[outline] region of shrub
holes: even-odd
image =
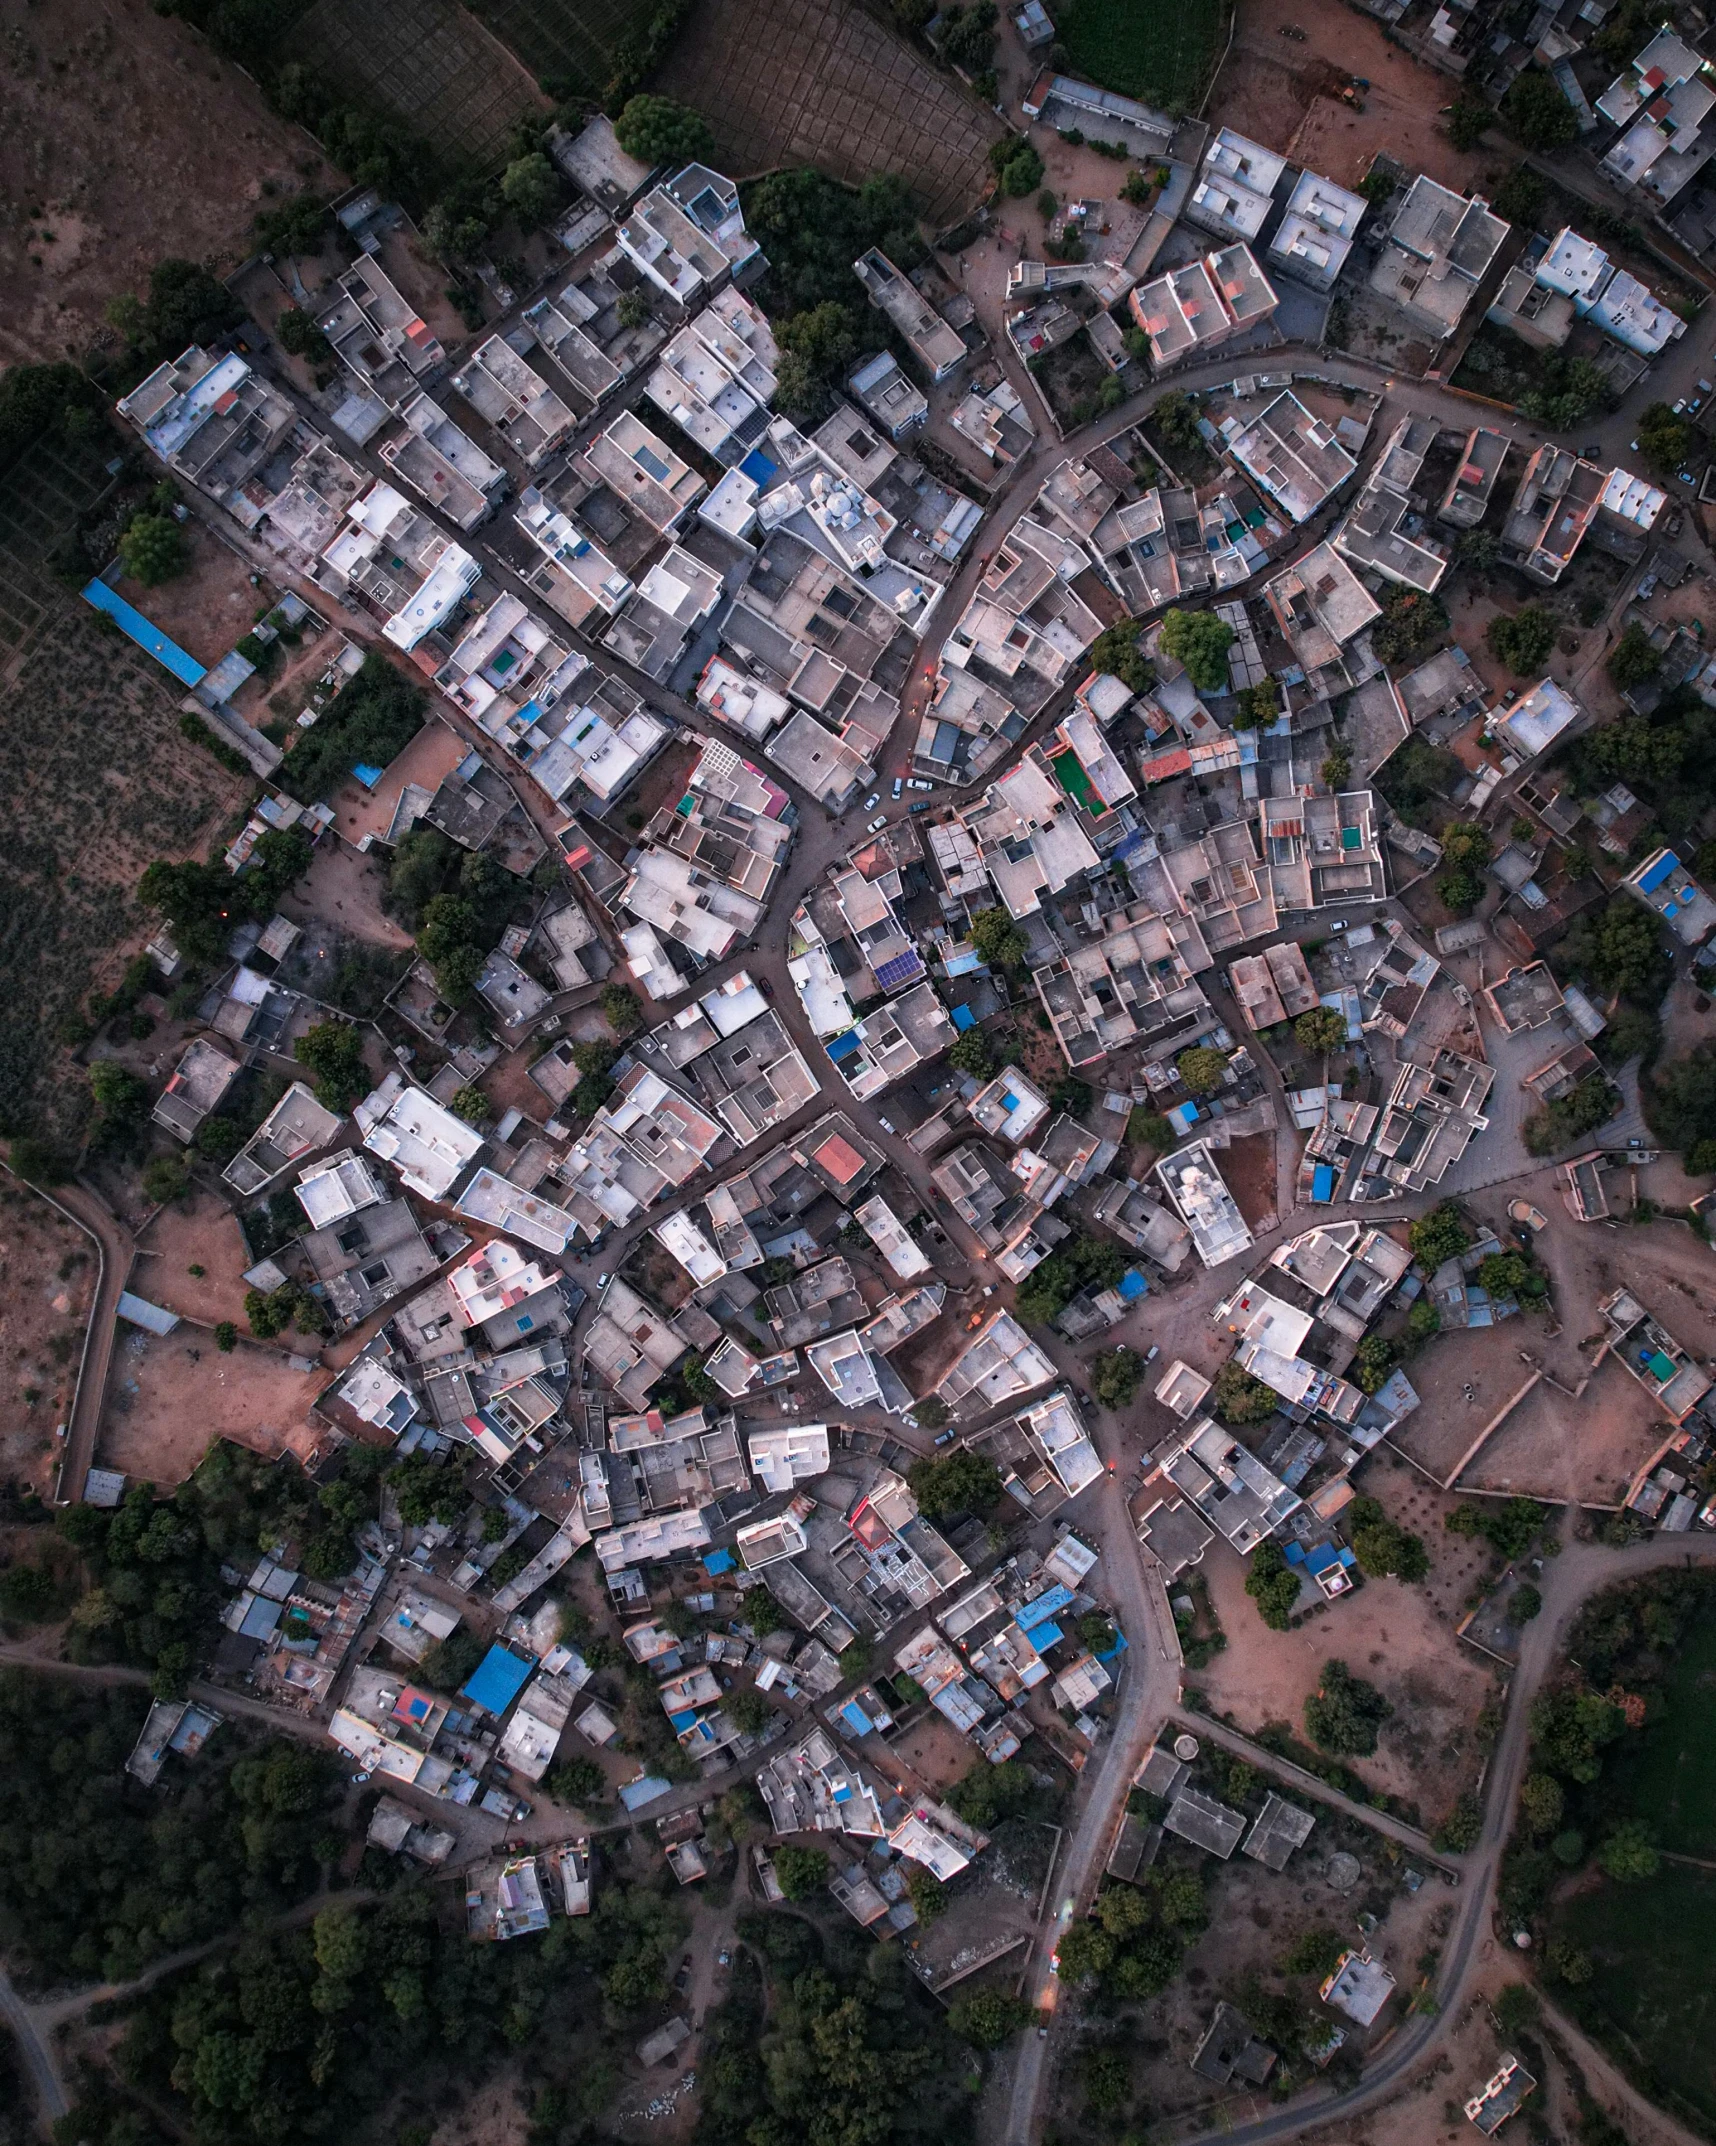
[[[1482,1835],[1482,1810],[1475,1795],[1468,1791],[1460,1795],[1453,1808],[1433,1835],[1433,1845],[1441,1850],[1458,1853],[1474,1847]]]
[[[1598,1863],[1609,1877],[1623,1883],[1636,1883],[1654,1876],[1660,1867],[1660,1856],[1652,1841],[1649,1828],[1642,1820],[1623,1820],[1598,1851]]]
[[[451,1099],[451,1107],[455,1114],[472,1126],[482,1125],[491,1115],[489,1101],[481,1087],[471,1082],[459,1087]]]
[[[957,1999],[949,2008],[948,2026],[956,2036],[980,2049],[995,2049],[1036,2020],[1036,2010],[1023,2000],[999,1989],[983,1988]]]
[[[222,1353],[231,1353],[236,1349],[238,1338],[238,1328],[233,1321],[223,1321],[216,1324],[213,1330],[213,1338],[217,1349]]]
[[[287,307],[278,317],[275,324],[275,334],[283,349],[292,355],[303,357],[313,363],[322,363],[333,357],[332,346],[313,317],[297,307]]]

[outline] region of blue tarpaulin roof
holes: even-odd
[[[1035,1624],[1052,1616],[1072,1603],[1072,1593],[1065,1585],[1057,1584],[1024,1605],[1016,1612],[1016,1621],[1022,1629],[1028,1630]]]
[[[496,1716],[503,1714],[520,1692],[532,1673],[534,1665],[497,1643],[490,1650],[460,1693],[475,1705]]]
[[[733,1569],[735,1561],[732,1552],[726,1548],[707,1553],[703,1561],[707,1572],[713,1576],[721,1574]]]
[[[1042,1618],[1029,1628],[1028,1635],[1033,1645],[1041,1652],[1061,1641],[1065,1636],[1060,1624],[1051,1618]]]
[[[956,1029],[962,1033],[977,1026],[977,1017],[968,1005],[952,1007],[950,1016]]]
[[[98,578],[91,581],[82,591],[84,599],[113,618],[123,632],[135,643],[153,656],[182,683],[193,688],[202,682],[206,674],[205,668]]]
[[[645,1774],[635,1781],[621,1787],[619,1793],[621,1801],[629,1811],[633,1811],[669,1792],[672,1784],[663,1778]]]
[[[1651,893],[1679,868],[1679,860],[1673,851],[1665,851],[1651,865],[1638,881],[1640,892]]]
[[[860,1049],[860,1040],[855,1030],[849,1030],[830,1040],[826,1046],[827,1054],[831,1060],[837,1063]]]
[[[1335,1172],[1331,1166],[1325,1164],[1314,1167],[1311,1196],[1314,1203],[1329,1203],[1333,1201],[1335,1185]]]
[[[1129,1269],[1123,1275],[1117,1285],[1118,1293],[1123,1301],[1130,1302],[1148,1294],[1148,1282],[1138,1269]]]

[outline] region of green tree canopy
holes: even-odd
[[[1092,1363],[1092,1390],[1097,1401],[1107,1408],[1118,1410],[1128,1405],[1134,1397],[1144,1371],[1143,1359],[1129,1347],[1119,1345],[1096,1355]]]
[[[1294,1037],[1300,1048],[1312,1053],[1326,1053],[1340,1047],[1347,1039],[1347,1024],[1345,1016],[1337,1009],[1319,1006],[1299,1016],[1294,1023]]]
[[[1023,966],[1028,946],[1025,934],[1003,907],[991,906],[975,913],[971,918],[970,932],[973,945],[980,958],[992,969],[1013,969]]]
[[[182,574],[189,565],[189,550],[185,531],[172,516],[145,512],[134,517],[119,539],[119,553],[127,573],[147,586],[159,585]]]
[[[1486,630],[1486,638],[1493,653],[1517,675],[1531,675],[1539,671],[1554,648],[1556,629],[1554,618],[1541,604],[1528,603],[1512,614],[1499,614],[1491,619]]]
[[[1135,693],[1147,690],[1155,681],[1155,671],[1139,650],[1140,621],[1128,618],[1104,629],[1090,648],[1090,659],[1096,671],[1117,677]]]
[[[1365,1756],[1375,1752],[1379,1730],[1395,1709],[1371,1684],[1354,1676],[1344,1663],[1333,1658],[1324,1664],[1316,1692],[1303,1703],[1306,1728],[1317,1748],[1338,1756]]]
[[[983,1456],[960,1448],[937,1457],[917,1460],[907,1470],[907,1480],[924,1518],[935,1521],[966,1511],[987,1511],[1001,1494],[1001,1478],[993,1463]]]
[[[1255,1426],[1267,1422],[1282,1405],[1281,1399],[1270,1386],[1247,1372],[1236,1357],[1227,1360],[1218,1370],[1211,1393],[1212,1404],[1227,1422],[1240,1427]]]
[[[317,1097],[327,1108],[344,1113],[369,1092],[373,1084],[363,1060],[363,1032],[350,1023],[326,1020],[309,1029],[294,1045],[295,1058],[312,1073]]]
[[[1224,693],[1229,685],[1228,651],[1234,639],[1233,630],[1212,611],[1191,612],[1175,607],[1166,612],[1160,632],[1160,645],[1164,653],[1183,665],[1194,686],[1203,692]]]
[[[1652,643],[1643,625],[1636,619],[1630,621],[1606,662],[1606,669],[1612,684],[1623,693],[1653,677],[1661,667],[1661,655]]]
[[[556,169],[547,156],[536,150],[513,160],[505,169],[501,182],[501,192],[507,206],[524,226],[533,227],[549,222],[558,211],[565,198],[565,187]]]
[[[1257,1545],[1250,1558],[1245,1583],[1245,1592],[1256,1603],[1263,1622],[1273,1630],[1287,1630],[1300,1590],[1299,1574],[1287,1563],[1281,1546],[1272,1539]]]
[[[1215,1093],[1223,1084],[1227,1063],[1227,1053],[1210,1046],[1193,1046],[1179,1053],[1176,1064],[1182,1082],[1193,1095],[1206,1096]]]
[[[1355,1498],[1347,1516],[1353,1551],[1362,1571],[1373,1577],[1394,1576],[1410,1583],[1422,1580],[1429,1571],[1429,1557],[1422,1539],[1391,1520],[1378,1500],[1368,1497]]]
[[[647,93],[631,96],[613,125],[620,147],[629,155],[646,164],[706,161],[713,153],[713,137],[707,121],[700,114],[670,98]]]
[[[1471,1233],[1456,1202],[1447,1199],[1409,1226],[1409,1241],[1415,1258],[1429,1271],[1464,1253],[1472,1243]]]
[[[1529,149],[1543,150],[1565,147],[1577,138],[1579,118],[1551,76],[1530,67],[1516,77],[1502,101],[1500,109],[1511,131]]]

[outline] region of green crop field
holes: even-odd
[[[615,58],[623,42],[646,29],[661,0],[480,0],[473,12],[508,46],[553,94],[600,97],[615,71]]]
[[[1620,1806],[1649,1817],[1659,1846],[1678,1853],[1716,1861],[1716,1641],[1716,1615],[1706,1614],[1695,1623],[1676,1652],[1661,1687],[1665,1706],[1661,1717],[1648,1723],[1639,1736],[1625,1740],[1605,1762],[1605,1787]]]
[[[1069,73],[1108,89],[1173,111],[1196,109],[1224,47],[1230,0],[1064,0],[1054,10],[1058,40],[1068,53]]]
[[[1716,1951],[1716,1873],[1666,1862],[1652,1881],[1624,1886],[1605,1880],[1598,1889],[1574,1896],[1556,1917],[1556,1933],[1589,1950],[1594,1966],[1592,1981],[1577,1994],[1580,2022],[1612,2045],[1659,2100],[1679,2102],[1702,2130],[1716,2124],[1716,1983],[1708,1965]]]

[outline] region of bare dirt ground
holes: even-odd
[[[184,524],[190,559],[188,571],[169,582],[151,588],[124,576],[117,586],[121,596],[207,668],[219,663],[248,631],[266,600],[251,580],[251,568],[194,517]]]
[[[1206,109],[1215,120],[1349,187],[1364,175],[1378,150],[1463,192],[1485,177],[1495,158],[1457,152],[1440,129],[1439,108],[1453,101],[1457,84],[1387,41],[1381,27],[1336,0],[1292,0],[1291,7],[1242,0],[1232,48]],[[1364,114],[1357,114],[1332,92],[1349,76],[1368,78]],[[1282,35],[1284,23],[1305,31],[1303,42]]]
[[[1577,1403],[1543,1382],[1512,1412],[1462,1476],[1461,1485],[1532,1496],[1546,1500],[1620,1505],[1635,1474],[1660,1448],[1672,1427],[1644,1389],[1609,1357],[1596,1372],[1587,1391]]]
[[[1298,1630],[1275,1632],[1264,1626],[1243,1591],[1246,1565],[1214,1545],[1202,1568],[1230,1643],[1198,1677],[1213,1710],[1249,1733],[1272,1721],[1284,1722],[1303,1740],[1303,1706],[1325,1661],[1335,1657],[1379,1689],[1397,1710],[1382,1732],[1376,1754],[1351,1763],[1366,1785],[1417,1805],[1426,1824],[1434,1826],[1476,1777],[1480,1761],[1473,1731],[1490,1684],[1484,1668],[1458,1647],[1451,1628],[1426,1590],[1391,1580],[1369,1580],[1359,1592],[1312,1614]],[[1446,1543],[1424,1530],[1433,1557],[1441,1558]],[[1397,1516],[1411,1523],[1409,1509]]]
[[[224,1200],[209,1192],[198,1192],[186,1201],[162,1209],[139,1238],[139,1258],[132,1277],[136,1292],[189,1320],[210,1326],[227,1319],[244,1326],[244,1270],[250,1262],[238,1221]],[[191,1271],[195,1266],[205,1270],[200,1276]]]
[[[1274,1135],[1250,1135],[1233,1140],[1228,1146],[1217,1151],[1216,1160],[1222,1176],[1248,1224],[1257,1229],[1272,1225],[1277,1218],[1277,1179]]]
[[[0,1179],[0,1451],[0,1476],[46,1488],[60,1450],[53,1432],[69,1413],[95,1274],[95,1258],[89,1239],[29,1189],[8,1176]]]
[[[348,778],[330,797],[339,834],[354,845],[366,835],[384,837],[405,785],[413,783],[432,792],[459,765],[471,748],[448,723],[430,718],[391,765],[372,793]]]
[[[941,1715],[930,1708],[923,1719],[903,1733],[889,1737],[886,1747],[889,1756],[907,1765],[926,1788],[939,1795],[971,1769],[972,1747]]]
[[[10,9],[0,59],[0,350],[9,361],[79,356],[103,330],[102,307],[117,292],[143,289],[151,266],[168,255],[234,265],[245,253],[252,219],[267,197],[308,186],[330,193],[337,181],[306,136],[268,113],[254,85],[187,26],[139,0],[53,0],[53,6]]]
[[[211,1443],[224,1436],[270,1457],[287,1450],[306,1456],[318,1442],[314,1428],[305,1421],[308,1409],[328,1381],[325,1370],[295,1371],[280,1349],[242,1341],[233,1355],[219,1354],[207,1332],[186,1326],[163,1338],[127,1329],[115,1353],[105,1413],[97,1445],[97,1464],[166,1486],[186,1479]]]
[[[376,858],[338,841],[326,839],[318,845],[308,874],[281,903],[282,912],[307,927],[319,922],[373,946],[402,950],[413,943],[409,935],[381,906],[388,875]]]

